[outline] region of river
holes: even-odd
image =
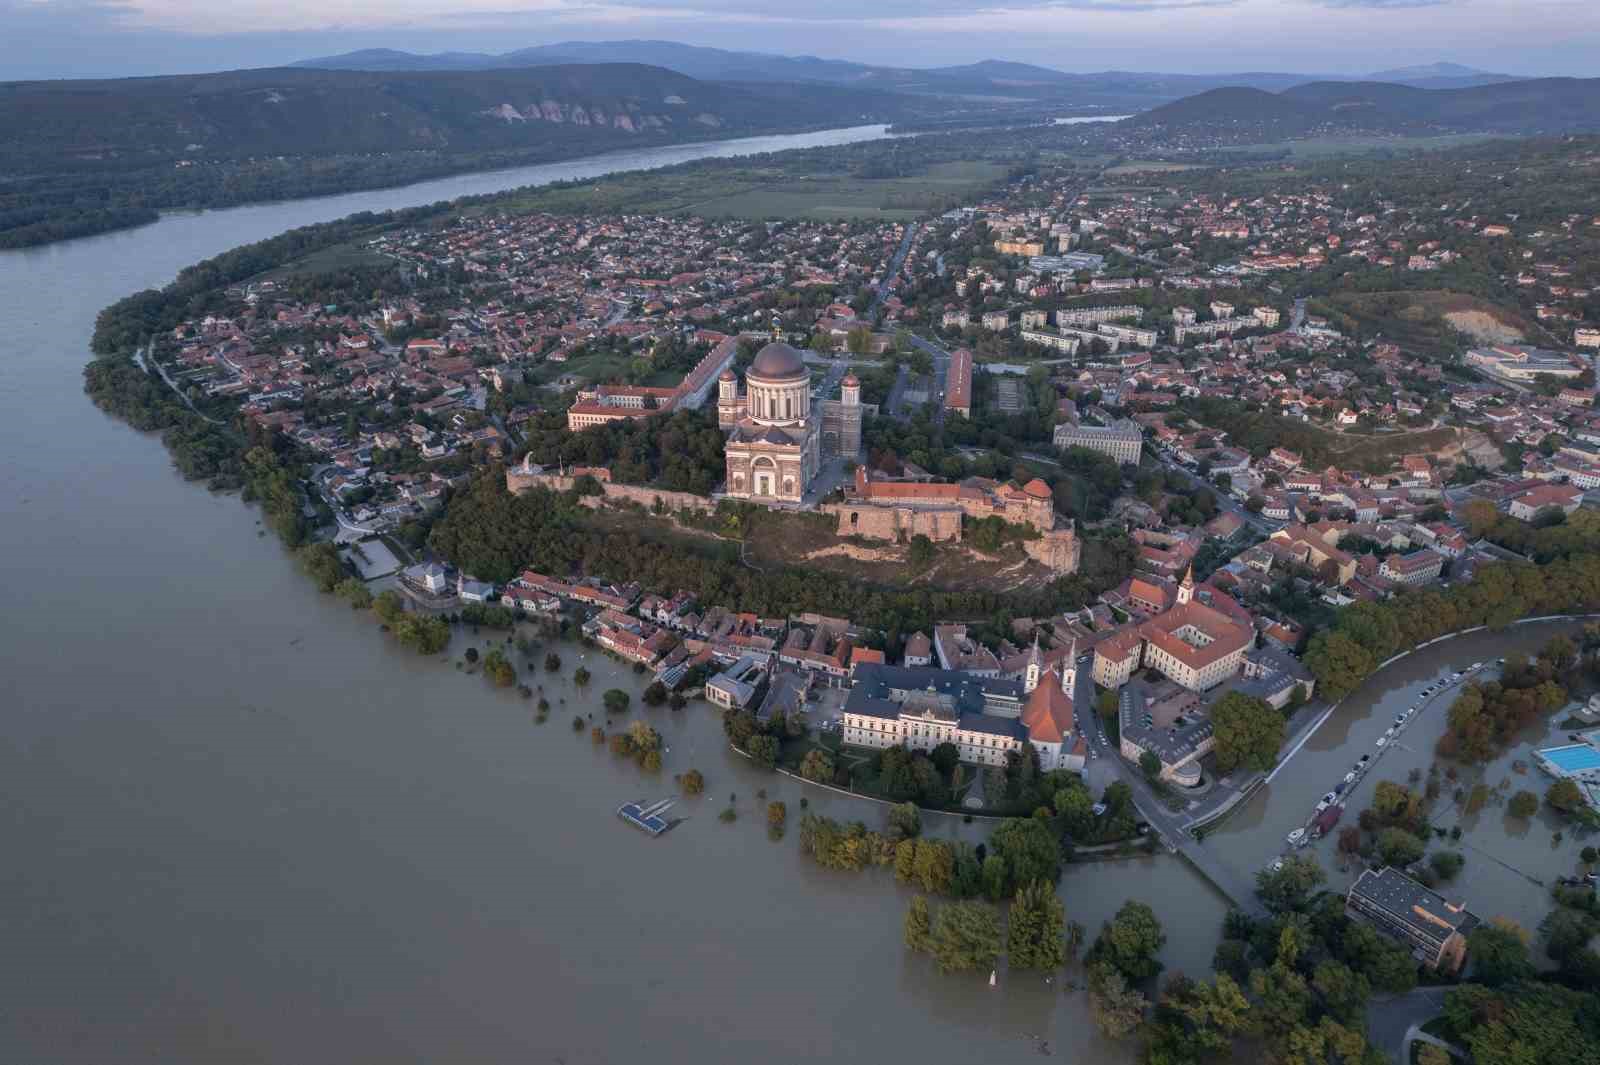
[[[1,945],[13,976],[0,1032],[0,1061],[55,1063],[450,1061],[679,1062],[880,1058],[1038,1060],[1037,1037],[1070,1061],[1128,1061],[1132,1048],[1102,1043],[1082,999],[1029,977],[943,978],[900,945],[906,892],[887,873],[835,874],[801,860],[793,836],[772,843],[753,793],[764,786],[798,818],[799,783],[760,772],[726,751],[709,708],[646,711],[672,747],[659,782],[615,761],[569,725],[607,686],[640,687],[602,660],[587,695],[569,687],[575,646],[559,679],[534,676],[557,706],[542,726],[522,699],[390,646],[369,618],[315,593],[241,501],[180,480],[158,441],[96,411],[82,394],[80,373],[96,311],[131,291],[166,283],[182,266],[297,225],[472,193],[716,155],[851,141],[883,133],[873,127],[635,152],[320,199],[168,215],[146,227],[0,255],[0,317],[12,335],[0,384],[0,538],[11,622],[0,647],[8,695],[0,753],[7,860],[0,878]],[[1069,916],[1095,931],[1126,897],[1146,898],[1167,922],[1169,968],[1205,970],[1225,905],[1176,858],[1071,867],[1060,886]],[[693,765],[707,774],[709,794],[671,834],[652,841],[618,823],[612,811],[625,799],[672,792],[671,775]],[[807,788],[818,811],[878,823],[879,807]],[[715,818],[737,792],[737,823]],[[930,830],[979,832],[950,819]]]

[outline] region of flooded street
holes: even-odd
[[[1339,784],[1363,754],[1373,755],[1377,763],[1342,801],[1347,805],[1339,827],[1354,824],[1380,780],[1390,780],[1423,790],[1429,767],[1439,760],[1442,775],[1449,764],[1434,755],[1435,745],[1445,730],[1449,706],[1460,690],[1459,684],[1434,695],[1382,750],[1374,746],[1399,714],[1422,702],[1421,691],[1478,661],[1488,664],[1480,678],[1493,679],[1496,659],[1516,652],[1535,654],[1559,632],[1575,639],[1583,623],[1568,621],[1521,625],[1504,632],[1479,632],[1444,641],[1396,662],[1348,696],[1286,768],[1230,818],[1209,832],[1206,844],[1242,870],[1255,871],[1286,850],[1285,836],[1306,822],[1319,799]],[[1583,845],[1567,825],[1562,844],[1552,845],[1552,834],[1565,826],[1545,807],[1528,820],[1508,815],[1503,798],[1468,816],[1451,797],[1456,788],[1505,785],[1504,799],[1524,788],[1542,797],[1551,780],[1532,766],[1531,751],[1563,741],[1566,733],[1555,726],[1568,715],[1558,711],[1548,727],[1531,727],[1508,753],[1482,767],[1459,766],[1456,782],[1441,778],[1442,792],[1431,811],[1431,824],[1448,830],[1460,824],[1465,867],[1447,889],[1482,917],[1507,916],[1532,929],[1549,909],[1547,886],[1556,876],[1573,874]],[[1359,870],[1340,872],[1335,831],[1308,848],[1330,874],[1329,887],[1344,888]],[[1429,839],[1430,849],[1458,846],[1447,839]],[[1512,767],[1518,760],[1528,767],[1520,775]],[[1408,780],[1413,769],[1423,774],[1414,784]]]

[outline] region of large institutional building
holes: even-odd
[[[762,347],[746,372],[743,395],[731,370],[724,370],[719,378],[718,425],[729,431],[726,447],[726,492],[729,497],[764,502],[799,504],[820,469],[825,437],[828,451],[852,457],[859,452],[861,427],[860,383],[851,373],[841,383],[841,400],[821,404],[820,418],[811,409],[811,380],[801,352],[779,340]]]
[[[1181,687],[1198,693],[1207,690],[1240,672],[1245,653],[1254,645],[1254,633],[1247,614],[1224,595],[1214,596],[1211,605],[1197,597],[1191,568],[1178,589],[1175,605],[1134,628],[1117,633],[1097,646],[1093,669],[1096,682],[1106,688],[1120,688],[1140,666],[1154,668]]]
[[[1057,426],[1053,435],[1053,443],[1056,448],[1083,447],[1108,455],[1120,463],[1137,465],[1141,458],[1143,437],[1138,425],[1130,420],[1124,420],[1108,427],[1064,423]]]
[[[1082,770],[1086,747],[1074,726],[1074,702],[1077,682],[1075,645],[1058,667],[1044,665],[1042,651],[1035,643],[1023,680],[1011,680],[927,667],[910,668],[875,665],[857,667],[852,691],[843,711],[843,739],[846,744],[877,748],[903,745],[912,750],[929,751],[945,742],[955,745],[963,762],[987,766],[1005,766],[1008,752],[1020,752],[1026,742],[1038,752],[1041,769]]]

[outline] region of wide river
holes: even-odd
[[[315,593],[245,505],[179,479],[159,442],[97,412],[80,391],[94,313],[123,294],[167,282],[184,265],[301,224],[474,193],[713,156],[881,137],[881,126],[635,152],[336,197],[167,216],[151,226],[0,256],[0,317],[11,334],[0,386],[0,544],[11,619],[0,647],[5,712],[0,741],[5,863],[0,875],[0,947],[11,975],[0,1033],[0,1061],[50,1063],[652,1062],[844,1060],[1025,1061],[1050,1053],[1076,1062],[1131,1059],[1095,1036],[1082,995],[1006,973],[994,990],[983,979],[942,977],[900,945],[906,893],[885,872],[829,873],[801,860],[793,837],[769,841],[755,792],[764,787],[799,817],[797,782],[758,772],[725,750],[711,710],[646,711],[671,746],[659,781],[614,760],[569,726],[608,686],[641,687],[602,659],[587,694],[570,687],[575,645],[560,676],[531,675],[556,706],[547,724],[536,725],[528,703],[436,660],[419,660],[390,646],[370,619]],[[1128,897],[1149,900],[1166,924],[1168,969],[1206,971],[1225,903],[1178,859],[1162,857],[1071,867],[1060,885],[1069,915],[1093,931]],[[612,814],[622,800],[671,793],[671,775],[694,765],[708,777],[708,798],[685,806],[692,819],[657,841],[627,829]],[[1251,834],[1249,811],[1230,824],[1241,860],[1264,861],[1284,825]],[[879,807],[807,788],[814,810],[878,823]],[[977,838],[978,827],[933,818],[930,831]],[[733,793],[741,818],[730,825],[714,816]],[[1467,652],[1445,646],[1428,659],[1438,665]]]

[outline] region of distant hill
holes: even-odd
[[[1084,105],[1141,109],[1215,88],[1239,86],[1275,91],[1320,80],[1357,80],[1316,73],[1239,72],[1216,75],[1123,71],[1070,73],[1039,65],[996,59],[968,64],[924,69],[867,64],[802,55],[785,55],[727,50],[659,40],[565,41],[496,54],[455,52],[421,55],[378,48],[306,60],[293,65],[321,69],[374,70],[483,69],[577,63],[641,63],[660,66],[703,80],[751,82],[814,82],[875,87],[915,93],[1006,95]],[[1460,87],[1514,79],[1450,63],[1433,63],[1391,71],[1365,79],[1434,87]]]
[[[637,141],[659,142],[810,126],[896,120],[928,113],[929,106],[889,93],[820,86],[805,94],[700,81],[663,68],[632,64],[587,64],[463,71],[340,71],[282,68],[187,76],[90,81],[17,82],[0,84],[0,156],[43,163],[116,159],[131,165],[178,157],[201,160],[269,155],[314,156],[416,150],[463,153],[567,144],[598,149]]]
[[[1429,131],[1527,133],[1552,133],[1600,129],[1600,79],[1555,78],[1519,80],[1463,88],[1433,89],[1375,82],[1322,81],[1291,87],[1279,93],[1240,88],[1213,90],[1158,107],[1126,121],[1130,127],[1194,135],[1218,135],[1234,130],[1274,136],[1296,136],[1318,128],[1417,133]]]

